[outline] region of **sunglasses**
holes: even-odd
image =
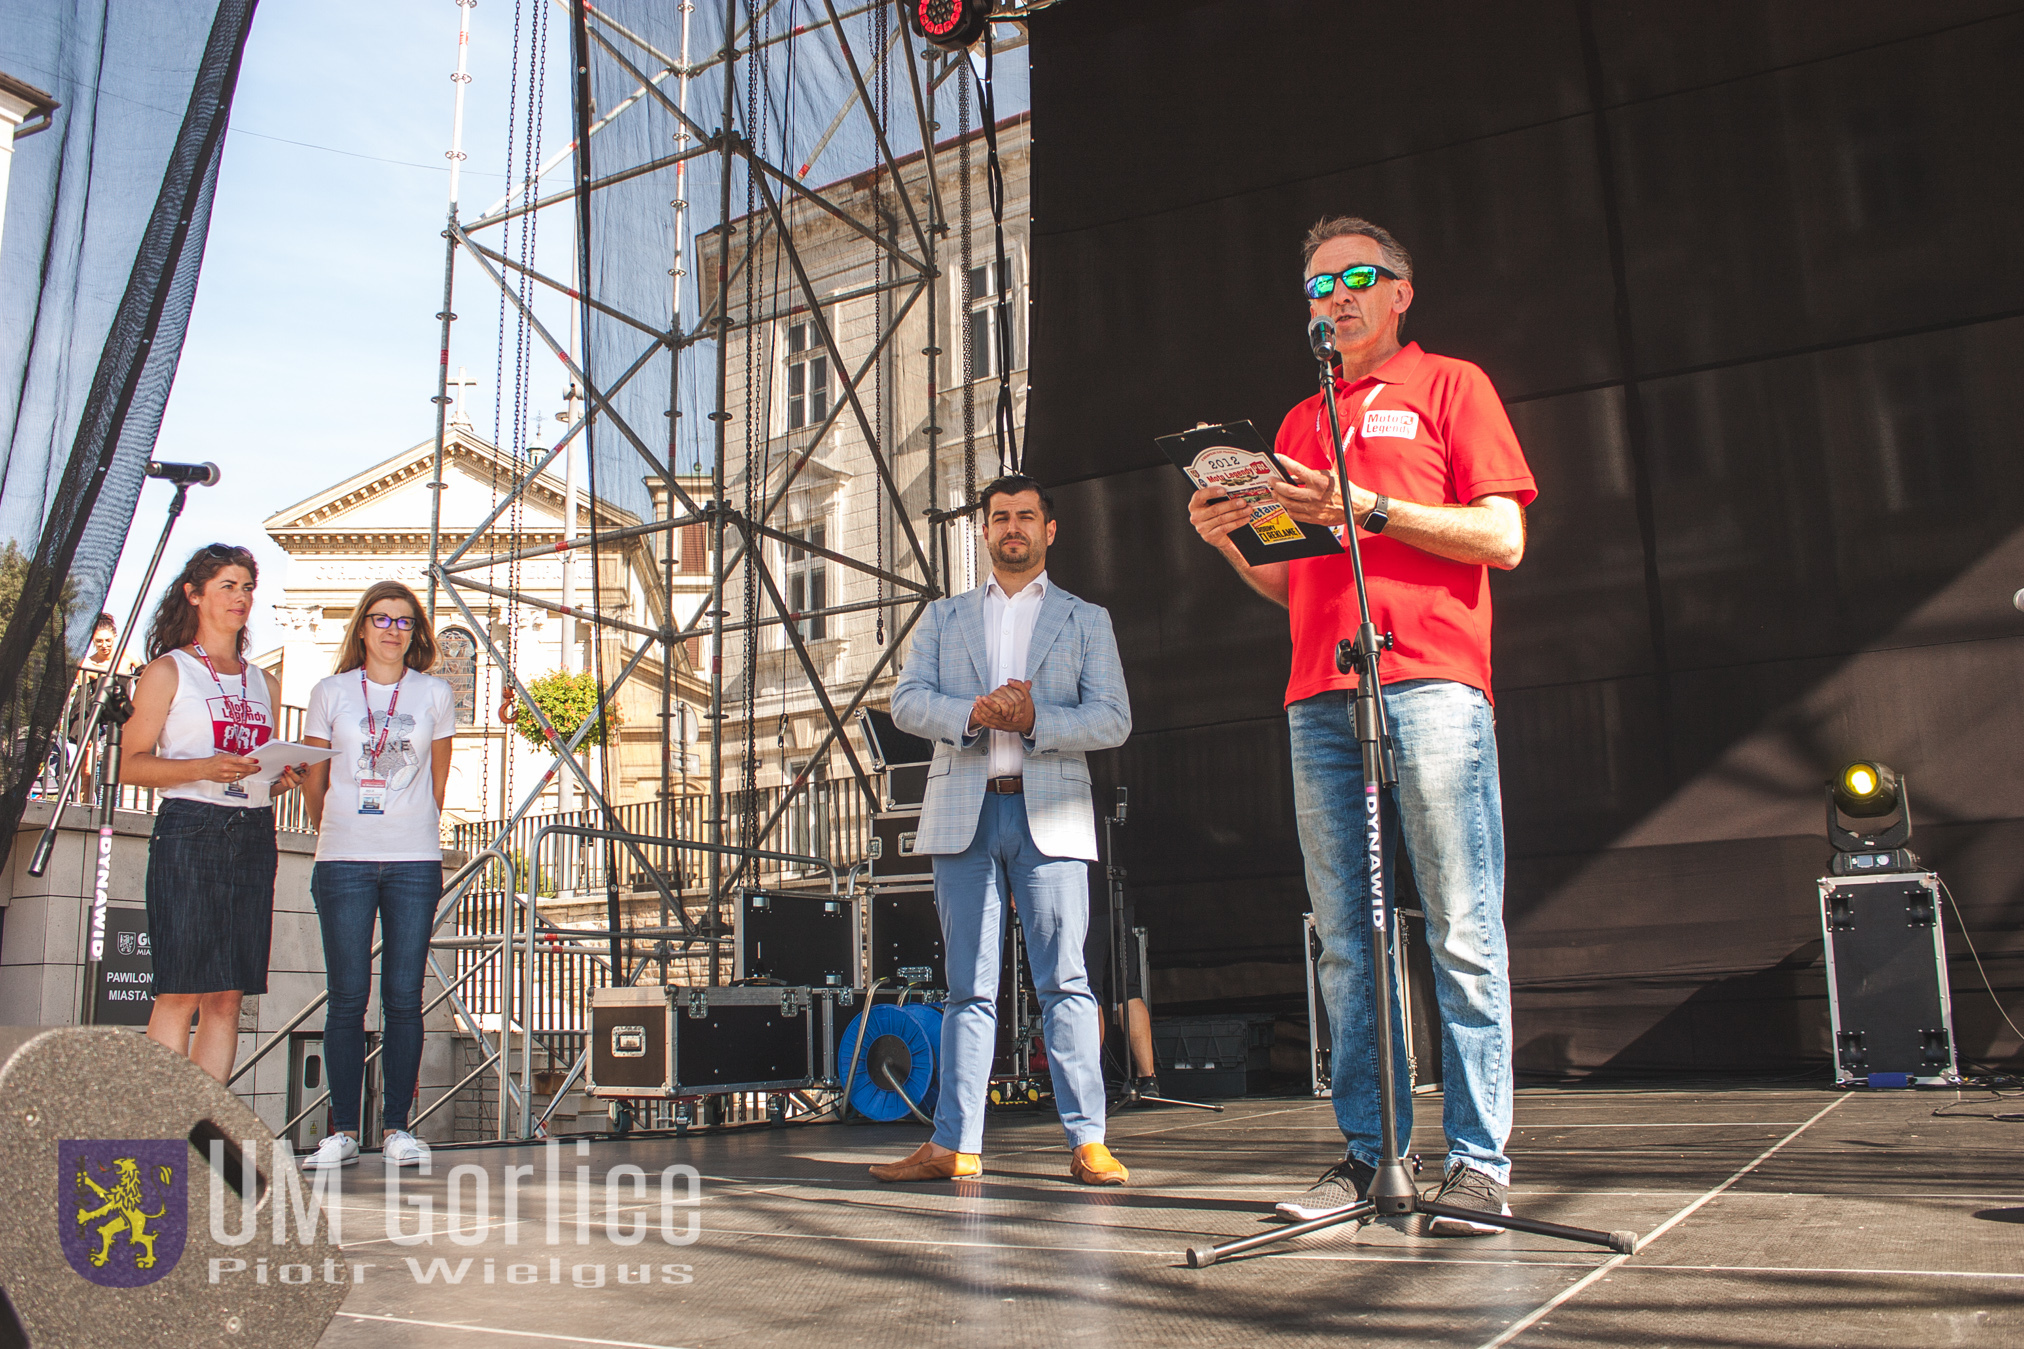
[[[204,555],[226,561],[236,561],[251,554],[246,549],[220,543],[212,543],[204,547],[201,551]]]
[[[412,630],[416,621],[413,617],[387,615],[380,613],[372,613],[367,616],[374,627],[382,630],[394,628],[404,632]]]
[[[1337,273],[1319,274],[1306,279],[1304,285],[1305,295],[1313,301],[1331,296],[1339,281],[1348,290],[1361,290],[1373,286],[1380,277],[1398,281],[1398,274],[1383,266],[1374,264],[1359,264]]]

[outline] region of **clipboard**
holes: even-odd
[[[1156,443],[1196,488],[1215,488],[1252,506],[1251,522],[1228,536],[1251,566],[1341,554],[1343,550],[1333,531],[1322,525],[1297,522],[1278,503],[1267,486],[1273,476],[1292,481],[1249,420],[1204,427],[1158,438]]]

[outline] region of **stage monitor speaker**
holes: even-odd
[[[315,1345],[350,1288],[349,1269],[321,1220],[307,1237],[297,1229],[289,1193],[298,1184],[306,1207],[309,1187],[284,1149],[278,1168],[272,1133],[240,1099],[192,1062],[128,1029],[0,1027],[0,1190],[0,1288],[0,1344],[47,1346]],[[288,1210],[287,1232],[277,1241],[273,1222]],[[213,1184],[213,1140],[222,1165]],[[227,1245],[215,1233],[247,1237]]]
[[[1835,1047],[1835,1081],[1842,1087],[1950,1086],[1959,1084],[1937,878],[1932,871],[1864,876],[1831,876],[1818,879],[1827,968],[1831,1026]]]

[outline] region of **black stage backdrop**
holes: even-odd
[[[1297,932],[1307,900],[1294,831],[1282,696],[1288,648],[1283,614],[1256,600],[1188,528],[1183,479],[1160,460],[1152,437],[1202,421],[1253,418],[1267,433],[1312,386],[1297,285],[1299,236],[1323,214],[1357,212],[1389,226],[1416,255],[1411,338],[1485,367],[1503,394],[1540,483],[1524,565],[1496,578],[1496,695],[1509,854],[1507,901],[1523,1071],[1800,1067],[1826,1058],[1829,1036],[1815,884],[1826,855],[1820,784],[1848,756],[1878,755],[1908,774],[1921,854],[1947,879],[1999,994],[2013,1007],[2024,984],[2024,620],[2010,600],[2024,580],[2024,249],[2024,9],[1957,2],[1353,4],[1307,0],[1076,0],[1032,17],[1034,370],[1027,466],[1057,488],[1063,523],[1052,572],[1114,615],[1134,698],[1135,738],[1097,765],[1101,789],[1128,784],[1134,809],[1121,847],[1166,1010],[1280,1006],[1301,990]],[[1948,912],[1954,1013],[1964,1056],[2014,1059],[2020,1042],[2000,1019]]]

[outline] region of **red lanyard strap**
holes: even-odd
[[[212,661],[201,645],[193,643],[192,648],[201,660],[217,686],[222,698],[229,701],[230,695],[225,689]],[[249,692],[250,688],[246,666],[242,659],[242,667],[240,672],[242,688],[240,699],[242,703],[249,701]]]
[[[405,672],[397,683],[387,710],[385,722],[378,728],[377,741],[369,753],[369,764],[372,771],[377,771],[377,761],[385,747],[405,676]],[[362,700],[365,704],[366,726],[368,737],[374,736],[374,725],[366,676],[362,667],[360,671]]]

